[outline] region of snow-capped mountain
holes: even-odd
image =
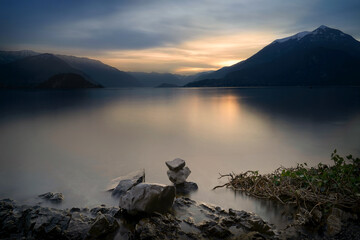
[[[286,38],[276,40],[251,57],[246,60],[229,67],[220,69],[206,76],[202,80],[190,83],[186,86],[246,86],[289,85],[360,85],[360,43],[351,36],[335,29],[324,26],[320,27],[310,32],[302,32]]]

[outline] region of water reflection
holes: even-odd
[[[358,88],[260,88],[224,89],[113,89],[70,91],[0,91],[0,197],[9,197],[24,201],[32,201],[39,194],[50,191],[64,192],[65,198],[62,207],[90,205],[102,203],[110,205],[118,203],[103,191],[109,180],[136,170],[145,168],[147,181],[168,184],[165,161],[178,157],[185,159],[192,172],[188,180],[198,183],[200,189],[190,197],[194,199],[220,205],[226,208],[242,209],[255,212],[272,222],[283,221],[278,212],[278,207],[225,189],[211,190],[214,186],[224,183],[225,179],[218,180],[218,173],[238,172],[256,168],[265,174],[280,166],[294,166],[298,162],[306,161],[314,165],[329,158],[331,152],[335,147],[343,154],[360,155],[360,149],[357,143],[360,142],[360,92]]]

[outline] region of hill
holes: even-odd
[[[360,85],[360,43],[352,37],[338,30],[323,26],[320,27],[310,32],[302,32],[286,38],[276,40],[251,57],[246,60],[229,67],[220,69],[202,77],[206,79],[192,82],[185,86],[190,87],[249,86],[275,86],[320,85]]]
[[[77,74],[81,76],[88,81],[96,84],[89,76],[79,70],[72,67],[64,61],[57,57],[51,54],[42,54],[38,55],[32,56],[27,57],[8,63],[0,65],[0,78],[2,86],[8,88],[32,88],[46,81],[53,76],[57,74],[64,73],[73,73]]]
[[[72,56],[48,54],[59,59],[58,60],[45,63],[47,65],[42,65],[42,61],[34,61],[26,58],[31,57],[35,57],[43,54],[28,50],[21,51],[0,51],[0,85],[8,85],[11,80],[14,83],[20,81],[18,77],[28,79],[23,81],[24,84],[27,81],[32,81],[36,78],[44,80],[43,75],[47,75],[47,69],[43,68],[43,66],[52,69],[58,68],[57,64],[60,60],[64,61],[59,65],[63,67],[65,62],[67,66],[60,71],[55,71],[54,74],[61,73],[74,73],[79,74],[89,80],[96,84],[99,84],[105,87],[137,87],[142,86],[136,79],[127,73],[105,64],[100,61],[92,59]],[[20,67],[19,72],[15,73],[12,69],[16,69],[17,64]],[[9,79],[10,75],[14,78],[15,76],[15,81]],[[12,84],[12,87],[16,87],[16,84]],[[32,71],[29,67],[35,68]],[[25,67],[25,63],[30,65]],[[24,59],[24,62],[19,61]],[[51,66],[52,63],[56,65]],[[27,69],[24,71],[21,69]],[[36,79],[35,82],[39,82]],[[41,65],[36,65],[38,63]],[[37,74],[40,76],[35,76]]]

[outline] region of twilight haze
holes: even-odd
[[[98,59],[121,70],[151,72],[151,71],[187,74],[217,69],[246,59],[274,40],[307,30],[312,30],[322,25],[340,29],[359,40],[360,36],[360,1],[356,0],[271,0],[228,0],[224,1],[214,0],[195,1],[191,0],[174,1],[162,0],[111,0],[107,1],[87,0],[72,1],[38,0],[27,1],[0,0],[0,50],[17,50],[28,49],[41,52],[47,52],[88,57]]]

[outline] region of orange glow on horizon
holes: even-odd
[[[271,33],[266,32],[254,33],[244,33],[231,35],[212,37],[206,37],[189,41],[176,45],[171,45],[146,49],[128,50],[119,50],[109,51],[99,56],[93,56],[103,62],[124,71],[161,72],[180,73],[186,75],[205,71],[216,70],[225,66],[229,66],[246,59],[271,42],[276,37]]]

